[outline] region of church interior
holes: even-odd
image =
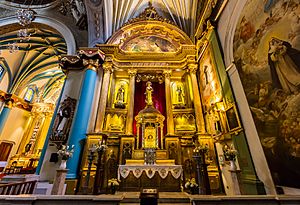
[[[287,200],[286,204],[300,204],[300,4],[298,0],[242,0],[236,1],[220,0],[5,0],[0,2],[0,200],[6,200],[1,195],[29,194],[42,195],[80,195],[82,200],[87,200],[83,195],[112,196],[101,200],[116,200],[108,204],[118,204],[127,193],[140,193],[140,199],[145,196],[181,193],[195,204],[200,204],[200,195],[221,197],[256,196],[294,196],[288,199],[278,197],[274,200]]]

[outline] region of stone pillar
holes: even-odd
[[[82,140],[86,139],[86,133],[90,115],[91,110],[91,106],[94,99],[94,92],[96,81],[97,75],[96,71],[98,67],[98,60],[88,59],[89,60],[83,59],[83,64],[85,67],[85,71],[84,78],[82,83],[81,92],[79,97],[77,109],[74,117],[74,121],[70,133],[68,144],[70,146],[74,145],[74,152],[72,158],[69,159],[67,163],[67,167],[69,170],[67,176],[68,179],[73,179],[77,178],[78,170],[80,164],[81,158],[81,154],[83,149],[83,145]]]
[[[112,63],[105,62],[102,66],[103,70],[104,70],[104,74],[102,83],[100,99],[98,108],[97,115],[95,131],[98,132],[102,132],[105,115],[107,100],[109,85],[110,80],[110,76],[112,72]]]
[[[201,100],[200,96],[198,83],[196,75],[197,68],[198,68],[197,64],[193,63],[192,64],[188,64],[188,70],[191,78],[193,94],[193,100],[195,113],[196,123],[198,133],[203,134],[205,134],[206,133],[204,120],[202,108]]]
[[[133,134],[133,130],[134,108],[134,103],[135,85],[135,78],[137,71],[136,69],[131,69],[133,70],[128,70],[129,78],[128,98],[128,105],[126,121],[126,133],[127,135],[131,135]]]
[[[173,113],[172,106],[171,91],[170,87],[171,87],[170,79],[171,75],[171,70],[165,70],[163,73],[165,78],[165,82],[166,104],[167,122],[167,134],[170,135],[174,135],[174,124]]]
[[[66,176],[68,171],[67,169],[59,169],[56,171],[56,175],[54,179],[53,187],[51,193],[51,195],[64,195],[64,192],[65,188],[64,190]]]

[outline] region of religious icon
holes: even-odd
[[[117,92],[115,102],[115,108],[120,108],[124,109],[125,107],[125,89],[123,84],[121,84]]]
[[[116,102],[120,103],[124,103],[124,94],[125,92],[124,85],[121,85],[119,89],[118,90],[116,97]]]
[[[176,91],[177,93],[177,103],[182,104],[184,103],[184,99],[182,98],[184,98],[184,94],[181,86],[178,86]]]
[[[145,95],[146,95],[146,99],[145,101],[147,106],[151,106],[153,105],[152,96],[153,89],[151,85],[153,84],[149,81],[145,84],[147,85]]]
[[[73,99],[69,97],[67,97],[61,104],[56,117],[52,131],[51,140],[54,141],[62,141],[67,140],[68,135],[69,133],[73,118],[76,105],[76,99]]]

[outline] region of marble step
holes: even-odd
[[[184,192],[160,192],[159,194],[159,198],[158,200],[159,204],[165,204],[163,205],[174,204],[180,204],[185,205],[190,204],[190,198],[188,194]],[[128,204],[139,204],[140,202],[140,198],[139,200],[140,193],[138,192],[124,192],[124,197],[121,203]]]

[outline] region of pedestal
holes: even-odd
[[[57,170],[56,171],[56,175],[54,181],[52,190],[51,195],[64,195],[64,191],[65,181],[68,170],[69,169],[59,169]]]
[[[229,170],[231,174],[232,182],[233,187],[232,188],[234,191],[234,195],[239,195],[243,194],[241,192],[239,181],[239,176],[238,176],[241,171],[239,170]]]
[[[194,155],[193,158],[195,159],[197,167],[196,166],[198,184],[199,186],[199,194],[202,195],[210,195],[211,193],[208,174],[207,168],[208,164],[205,163],[205,157],[203,152],[201,155]]]

